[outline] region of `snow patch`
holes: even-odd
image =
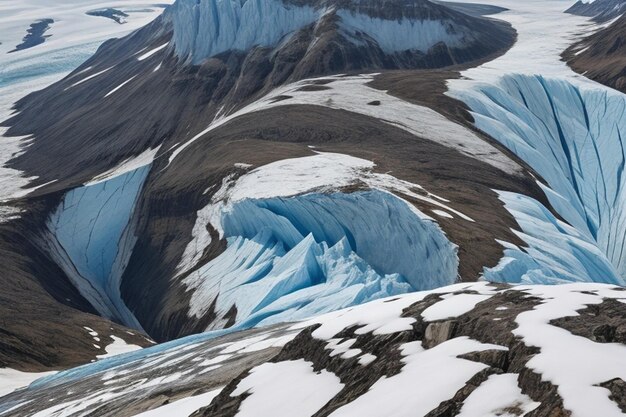
[[[145,53],[141,55],[137,58],[138,61],[142,61],[149,58],[150,57],[162,50],[168,46],[169,42],[167,42],[153,49],[152,49]]]
[[[16,390],[26,387],[36,380],[43,377],[55,374],[57,371],[43,372],[23,372],[9,368],[0,368],[0,397],[4,396]]]
[[[499,375],[492,375],[469,395],[465,400],[461,409],[457,417],[482,417],[491,416],[514,417],[525,415],[539,406],[540,403],[533,402],[531,398],[522,393],[517,383],[518,374],[501,374]]]
[[[223,388],[219,388],[203,394],[196,395],[178,400],[166,405],[136,415],[135,417],[170,417],[174,416],[179,417],[188,417],[196,411],[210,404],[213,399],[220,393]]]
[[[474,309],[477,304],[490,298],[491,298],[491,295],[478,294],[454,294],[454,295],[436,303],[424,310],[421,315],[427,321],[443,320],[458,317]]]
[[[445,342],[427,350],[423,350],[419,341],[405,344],[404,356],[402,360],[405,364],[400,373],[391,377],[384,377],[379,380],[364,394],[330,414],[331,417],[379,417],[383,415],[398,417],[410,417],[424,415],[438,407],[440,403],[453,397],[474,375],[487,367],[485,364],[458,358],[459,355],[489,350],[507,350],[499,345],[483,344],[465,337],[459,337]],[[415,387],[408,396],[407,387]]]
[[[302,360],[297,360],[263,364],[252,369],[249,375],[238,384],[231,396],[237,396],[247,393],[251,394],[243,400],[236,416],[241,417],[274,416],[279,417],[310,417],[341,391],[343,385],[337,376],[326,370],[315,372],[312,363]]]
[[[136,75],[134,76],[133,76],[129,79],[125,81],[110,91],[104,96],[105,98],[110,96],[121,89],[122,88],[127,84],[137,77],[137,75]]]
[[[590,288],[575,284],[556,286],[527,286],[514,288],[542,299],[542,303],[533,309],[519,314],[516,319],[518,326],[512,333],[520,337],[526,345],[539,348],[540,353],[532,357],[526,366],[541,374],[543,380],[549,381],[556,386],[566,409],[571,411],[573,417],[620,417],[624,415],[616,403],[609,398],[610,391],[597,385],[615,378],[626,380],[626,346],[619,343],[599,343],[584,337],[575,335],[560,327],[550,324],[550,320],[580,315],[577,311],[583,309],[587,306],[600,304],[605,298],[626,299],[626,294],[619,288],[608,286],[598,286],[593,293],[582,292]]]
[[[137,345],[127,343],[126,341],[116,336],[112,335],[109,337],[114,341],[105,347],[106,354],[101,355],[97,355],[97,358],[102,359],[117,355],[123,354],[137,350],[142,349],[142,347]]]

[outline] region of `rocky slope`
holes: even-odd
[[[605,0],[585,1],[579,0],[565,12],[577,15],[589,17],[593,18],[596,22],[606,22],[618,17],[626,11],[626,3],[622,0]]]
[[[623,399],[626,340],[626,292],[620,287],[595,284],[512,287],[478,283],[458,285],[381,300],[300,322],[214,338],[208,334],[195,336],[58,374],[36,382],[31,388],[3,397],[0,415],[129,416],[162,416],[169,415],[220,416],[272,415],[277,416],[436,416],[478,417],[491,415],[532,416],[620,416],[625,411]]]
[[[624,39],[626,27],[626,18],[622,16],[610,25],[587,37],[572,46],[564,53],[564,57],[572,68],[579,73],[583,73],[587,77],[621,91],[626,91],[626,83],[625,72],[626,64]]]
[[[495,0],[483,5],[423,1],[180,0],[153,22],[130,35],[105,42],[94,56],[59,81],[18,101],[3,122],[0,160],[0,254],[4,267],[0,330],[10,336],[0,342],[0,395],[39,376],[21,372],[66,369],[0,399],[0,415],[73,416],[243,415],[332,416],[370,415],[603,417],[624,415],[624,290],[626,283],[624,146],[626,96],[574,73],[560,59],[564,50],[593,28],[585,18],[565,13],[559,0]],[[116,20],[86,15],[118,27]],[[481,16],[500,12],[501,21]]]

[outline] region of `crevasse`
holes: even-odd
[[[484,85],[471,90],[455,91],[455,95],[469,105],[475,118],[475,125],[496,139],[530,165],[548,184],[542,186],[552,206],[585,240],[598,247],[604,259],[586,259],[592,266],[591,278],[596,281],[623,283],[626,276],[626,197],[624,183],[624,167],[626,156],[622,138],[626,130],[626,96],[606,89],[575,85],[564,79],[547,79],[540,76],[512,75],[504,77],[498,85]],[[612,277],[605,267],[605,259],[613,266]]]
[[[120,293],[120,280],[135,243],[131,219],[138,195],[151,166],[147,165],[107,180],[76,188],[67,193],[60,204],[48,220],[49,233],[45,243],[53,257],[66,273],[84,297],[104,316],[121,322],[131,327],[142,328],[123,302]]]
[[[242,200],[221,212],[221,227],[228,242],[227,251],[189,275],[184,281],[192,291],[189,314],[201,317],[214,307],[218,318],[209,328],[216,329],[226,326],[232,306],[236,308],[235,326],[242,328],[263,324],[295,320],[388,296],[455,283],[458,267],[457,248],[446,237],[434,221],[417,216],[407,203],[390,193],[373,190],[346,194],[342,193],[323,194],[313,193],[291,197]]]

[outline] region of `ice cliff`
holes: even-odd
[[[329,13],[336,13],[340,31],[352,42],[362,44],[365,40],[377,42],[383,51],[390,53],[412,50],[426,51],[438,42],[445,42],[450,46],[459,46],[466,36],[461,28],[455,26],[452,21],[432,19],[427,16],[418,18],[403,18],[395,20],[387,20],[348,10],[316,6],[289,4],[280,0],[178,0],[165,15],[172,23],[174,31],[173,43],[176,54],[196,64],[208,58],[230,50],[245,51],[257,46],[264,47],[275,47],[295,32],[321,20]]]
[[[476,126],[496,139],[530,165],[547,183],[542,186],[551,204],[561,217],[575,228],[582,239],[598,247],[602,256],[596,257],[580,256],[580,261],[587,264],[586,269],[592,269],[592,280],[623,284],[626,277],[625,229],[626,221],[626,193],[624,171],[626,156],[622,138],[626,130],[626,96],[606,89],[577,86],[564,79],[547,79],[540,76],[513,75],[504,77],[498,85],[485,85],[475,89],[454,93],[469,105],[475,118]],[[607,267],[606,260],[614,267],[612,272]]]
[[[49,235],[46,244],[53,257],[74,283],[85,298],[90,301],[98,311],[106,317],[118,320],[129,326],[140,328],[135,318],[125,305],[120,296],[120,278],[134,246],[135,240],[130,222],[138,195],[149,171],[150,164],[104,181],[94,183],[73,189],[64,196],[61,203],[48,220]]]
[[[436,223],[416,215],[406,202],[387,192],[374,190],[352,193],[308,194],[286,198],[248,199],[236,203],[218,215],[219,225],[228,241],[227,251],[189,275],[184,282],[193,290],[190,313],[202,317],[214,305],[219,317],[224,317],[234,304],[237,310],[236,324],[243,328],[264,324],[295,320],[393,295],[450,284],[456,280],[458,264],[455,246],[449,242]],[[216,321],[211,328],[219,328],[226,323]]]

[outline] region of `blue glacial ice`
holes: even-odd
[[[379,191],[325,194],[315,193],[286,198],[250,199],[237,202],[221,213],[221,226],[228,243],[227,251],[190,274],[183,282],[193,291],[190,304],[190,314],[200,317],[209,311],[210,306],[215,305],[218,318],[209,328],[215,329],[225,326],[227,313],[233,305],[237,308],[236,327],[243,328],[299,319],[393,295],[443,286],[456,282],[458,270],[457,247],[451,243],[433,220],[420,216],[404,201],[390,193]]]
[[[293,5],[286,5],[278,0],[248,0],[244,1],[224,0],[179,0],[166,12],[166,16],[171,19],[174,28],[173,41],[177,55],[185,57],[191,56],[194,64],[206,58],[231,50],[248,50],[255,46],[274,46],[285,36],[304,26],[317,20],[318,13],[312,7],[300,7]]]
[[[384,52],[389,53],[410,50],[417,50],[426,52],[437,43],[444,42],[450,47],[461,46],[466,36],[460,27],[454,27],[453,23],[440,20],[416,20],[405,18],[397,20],[390,20],[372,17],[365,15],[344,10],[340,10],[338,14],[341,19],[340,27],[347,34],[354,36],[360,32],[372,37]]]
[[[138,195],[151,166],[148,165],[105,181],[79,187],[68,192],[56,210],[47,221],[50,235],[48,244],[55,258],[85,297],[106,317],[119,320],[131,327],[141,328],[121,299],[119,287],[121,276],[134,245],[135,239],[130,222]]]
[[[510,243],[502,242],[505,247],[504,256],[496,267],[484,269],[484,277],[487,281],[530,284],[558,284],[568,282],[599,282],[622,285],[626,283],[619,275],[613,266],[593,240],[581,233],[571,226],[558,219],[538,201],[530,197],[510,192],[500,192],[500,197],[508,211],[513,214],[522,231],[516,233],[528,245],[524,250]]]
[[[296,31],[319,20],[329,10],[284,3],[280,0],[178,0],[164,15],[171,21],[174,29],[173,42],[176,54],[196,64],[207,58],[232,50],[246,51],[256,46],[267,47],[275,47]],[[437,20],[404,18],[396,20],[387,20],[345,10],[337,10],[340,20],[339,25],[342,32],[350,40],[362,39],[361,32],[376,41],[384,51],[390,53],[408,50],[426,51],[438,42],[444,42],[451,46],[459,46],[465,38],[462,28],[453,26],[452,22]]]
[[[499,141],[532,167],[547,184],[542,186],[552,206],[560,216],[577,230],[582,239],[597,246],[603,256],[591,258],[582,257],[581,261],[587,263],[586,269],[597,269],[592,279],[607,282],[623,283],[626,276],[626,200],[624,174],[626,155],[621,133],[626,131],[626,96],[606,89],[576,86],[564,79],[547,79],[540,76],[512,75],[504,77],[498,85],[484,85],[475,89],[455,92],[472,110],[476,126]],[[607,259],[613,267],[613,275],[609,275],[606,265]],[[546,219],[541,216],[536,220],[541,224]],[[608,275],[603,279],[599,277],[600,273]],[[559,266],[547,263],[555,268]]]

